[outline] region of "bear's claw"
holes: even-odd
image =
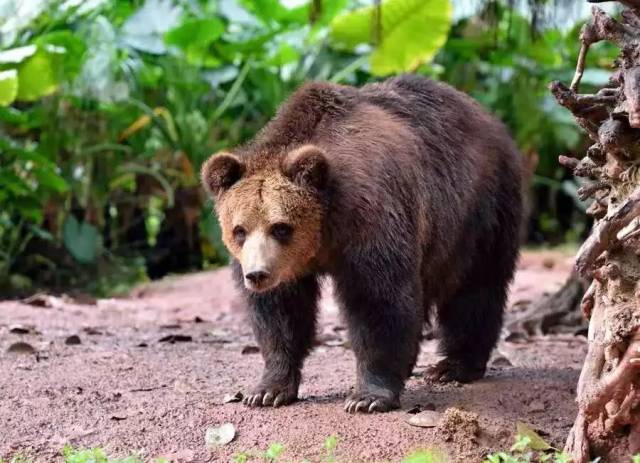
[[[390,400],[386,398],[374,396],[358,396],[357,395],[348,397],[345,403],[344,410],[350,413],[354,413],[361,412],[365,413],[386,412],[392,409],[399,408],[399,403],[396,401]]]
[[[284,391],[273,389],[267,389],[265,390],[261,390],[255,393],[246,395],[243,400],[244,404],[251,407],[259,407],[272,406],[275,408],[291,403],[297,399],[297,394],[293,394],[289,391]]]

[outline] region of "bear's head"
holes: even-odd
[[[239,262],[242,268],[245,287],[251,291],[264,292],[302,276],[309,271],[320,251],[325,210],[324,193],[328,175],[328,165],[324,154],[317,146],[305,145],[277,156],[248,156],[242,159],[235,154],[224,152],[213,155],[202,167],[202,182],[214,200],[222,232],[222,238],[229,251]]]

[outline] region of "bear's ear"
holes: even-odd
[[[305,145],[288,153],[282,165],[282,171],[290,180],[299,185],[305,187],[311,187],[317,189],[322,189],[326,185],[328,178],[328,164],[324,152],[319,148],[313,145]]]
[[[213,155],[203,164],[201,171],[201,177],[202,183],[206,190],[212,195],[217,197],[229,188],[241,178],[244,172],[245,168],[244,164],[233,154],[226,152],[221,152]]]

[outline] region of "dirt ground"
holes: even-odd
[[[428,385],[420,375],[426,367],[437,360],[435,341],[424,341],[414,376],[408,381],[400,411],[371,415],[348,415],[341,407],[355,377],[353,354],[345,344],[346,336],[328,284],[323,297],[318,345],[306,363],[300,401],[282,409],[250,409],[239,403],[223,403],[224,396],[248,389],[260,375],[261,359],[231,284],[228,269],[170,278],[138,288],[127,298],[91,301],[43,297],[29,303],[0,301],[0,458],[21,452],[43,462],[60,461],[60,449],[68,443],[76,447],[102,447],[115,456],[138,451],[149,457],[163,456],[177,462],[228,462],[239,451],[264,450],[273,442],[282,442],[286,449],[281,461],[322,460],[322,444],[327,435],[338,434],[338,462],[398,461],[413,448],[439,447],[454,462],[476,462],[489,452],[510,447],[517,421],[524,421],[541,432],[549,442],[561,446],[574,418],[573,392],[587,343],[582,336],[556,335],[499,343],[486,378],[471,385]],[[555,252],[525,252],[511,293],[511,304],[521,305],[559,287],[567,276],[571,265],[571,257]],[[407,425],[408,411],[416,405],[442,412],[451,406],[477,414],[480,432],[476,438]],[[205,446],[205,430],[229,422],[238,432],[234,442],[214,450]]]

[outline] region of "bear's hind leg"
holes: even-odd
[[[244,399],[244,403],[250,406],[278,406],[287,404],[296,400],[301,379],[301,369],[305,358],[311,349],[315,334],[317,303],[319,295],[319,285],[315,276],[311,275],[294,282],[285,284],[265,293],[253,293],[243,290],[248,302],[248,310],[252,327],[261,351],[265,364],[260,382]],[[242,279],[241,270],[236,269],[240,287]]]
[[[381,275],[381,266],[369,267],[361,261],[356,265],[350,266],[351,270],[336,277],[336,292],[342,304],[349,331],[351,343],[357,360],[357,380],[354,392],[347,397],[344,409],[350,413],[361,412],[383,412],[400,407],[400,395],[407,377],[411,374],[419,348],[419,339],[423,322],[423,311],[416,285],[411,281],[414,277],[414,273],[407,271],[386,271]]]
[[[475,279],[467,285],[463,284],[456,294],[447,302],[438,307],[438,315],[440,338],[440,349],[446,358],[427,371],[427,375],[430,379],[440,381],[455,381],[466,383],[484,377],[486,366],[492,350],[497,342],[502,325],[504,307],[506,299],[509,276],[501,278],[479,278],[477,273]]]

